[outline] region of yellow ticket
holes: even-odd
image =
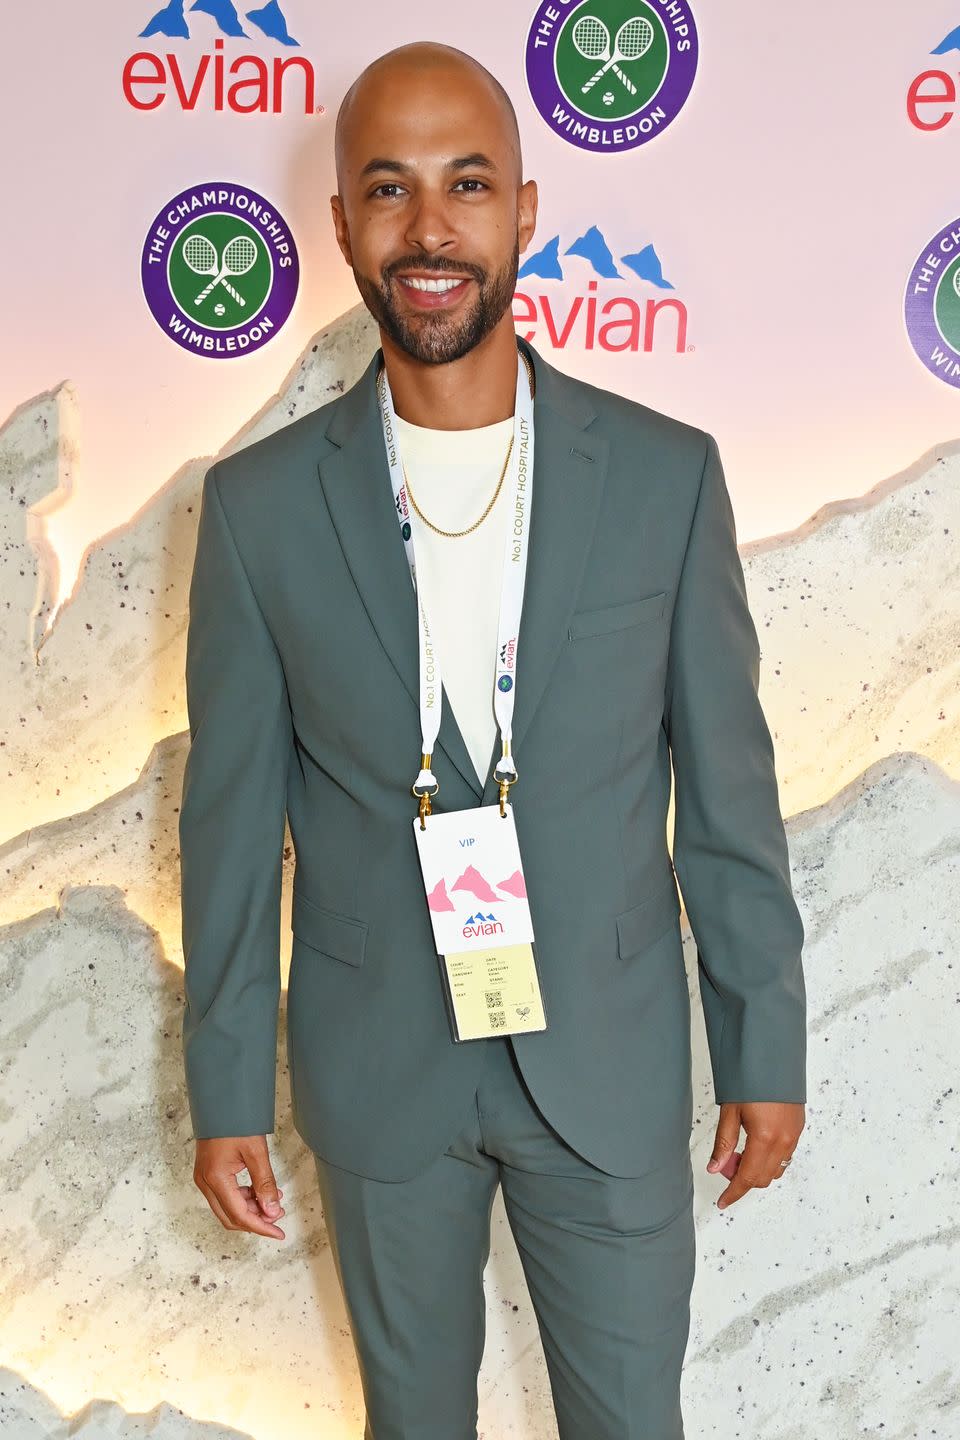
[[[476,949],[442,955],[447,1004],[456,1041],[542,1030],[547,1028],[534,948],[530,941],[487,949]]]

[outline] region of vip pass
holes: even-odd
[[[510,751],[515,696],[518,638],[526,571],[532,491],[534,445],[532,384],[528,381],[522,352],[518,345],[516,390],[511,461],[513,505],[505,531],[493,704],[502,742],[502,754],[492,773],[500,785],[500,812],[504,816],[507,788],[519,778]],[[413,534],[391,390],[384,366],[378,377],[378,391],[388,465],[398,521],[418,605],[419,625],[419,698],[422,740],[421,768],[411,790],[420,800],[420,824],[425,829],[425,816],[431,813],[430,800],[440,787],[429,765],[441,723],[442,683],[439,657],[434,646],[423,597],[417,584]]]

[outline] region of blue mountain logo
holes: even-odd
[[[949,32],[944,38],[930,53],[934,55],[940,55],[953,51],[960,50],[960,25]]]
[[[607,241],[598,226],[594,224],[563,251],[563,255],[583,258],[601,278],[624,278],[623,272],[618,269]],[[649,244],[637,251],[619,256],[620,263],[639,278],[661,289],[675,289],[673,283],[665,278],[661,261],[653,245]],[[518,280],[533,275],[541,278],[563,280],[564,275],[559,256],[560,238],[558,234],[537,252],[526,259],[518,271]]]
[[[190,30],[184,11],[186,0],[170,0],[163,8],[157,11],[139,34],[142,39],[157,34],[170,38],[190,38]],[[245,19],[270,39],[287,46],[299,46],[299,41],[290,35],[285,17],[278,0],[270,0],[266,5],[246,12]],[[248,38],[248,31],[244,29],[233,0],[195,0],[188,9],[211,17],[223,35],[234,38]]]
[[[464,923],[465,925],[476,924],[480,924],[490,922],[497,923],[497,917],[492,914],[484,915],[479,912],[474,912]]]

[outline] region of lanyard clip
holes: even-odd
[[[425,830],[425,817],[432,813],[431,799],[438,791],[439,785],[430,768],[431,753],[423,752],[422,756],[421,769],[416,780],[411,788],[411,793],[420,799],[419,812],[421,830]]]
[[[518,778],[518,773],[510,753],[510,744],[509,740],[503,740],[503,755],[494,768],[493,777],[499,784],[499,800],[501,817],[506,819],[505,805],[507,801],[509,787],[515,783]]]

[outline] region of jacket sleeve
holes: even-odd
[[[222,504],[215,465],[205,475],[190,591],[186,660],[186,689],[190,742],[184,773],[179,825],[185,1005],[182,1036],[188,1098],[195,1137],[266,1135],[274,1130],[276,1056],[280,983],[280,908],[287,772],[293,727],[281,661],[250,584]]]
[[[734,516],[715,439],[710,435],[672,617],[664,712],[673,765],[675,802],[674,865],[696,944],[699,984],[717,1103],[757,1101],[806,1101],[806,997],[801,955],[805,929],[792,891],[788,850],[779,801],[772,739],[758,697],[760,651],[738,552]]]

